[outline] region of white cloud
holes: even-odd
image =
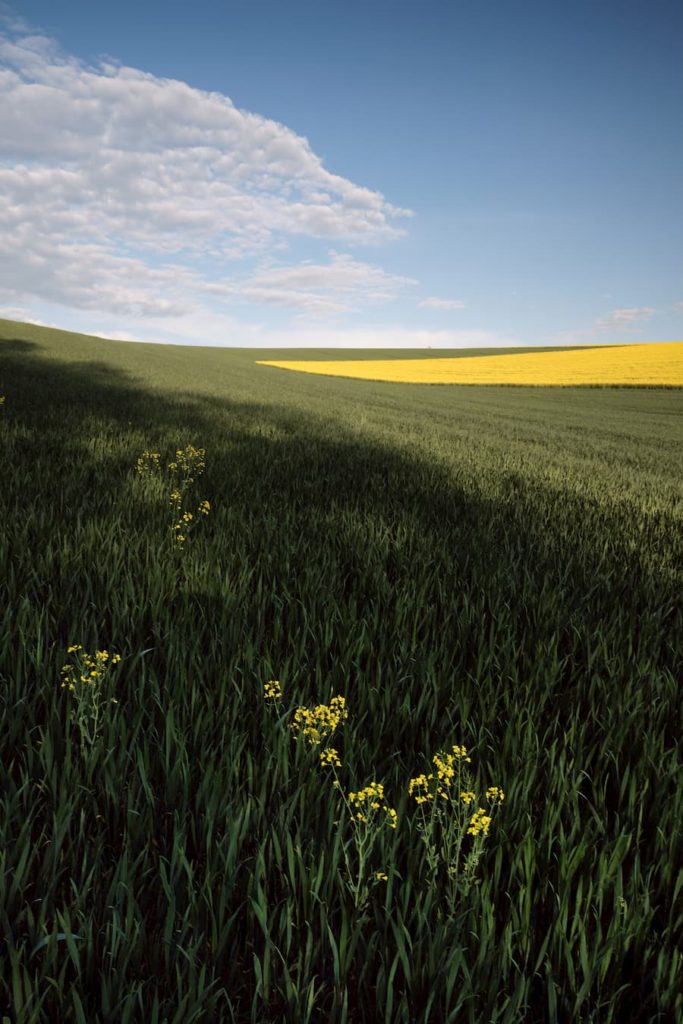
[[[314,348],[334,347],[347,348],[416,348],[432,349],[506,347],[523,345],[525,340],[487,330],[429,330],[410,327],[396,321],[378,325],[363,324],[356,326],[336,323],[328,319],[324,323],[301,320],[294,324],[278,326],[265,321],[245,323],[234,316],[206,309],[182,317],[150,316],[143,319],[117,314],[78,310],[67,310],[47,304],[37,309],[41,322],[48,325],[114,339],[184,345],[223,346],[254,348],[279,348],[283,347]],[[0,303],[0,316],[11,315]],[[29,319],[21,314],[17,319]]]
[[[444,299],[436,297],[427,297],[419,303],[419,307],[423,308],[446,311],[451,310],[460,310],[465,308],[465,304],[462,300],[452,299]]]
[[[16,306],[39,301],[81,309],[144,318],[196,315],[241,296],[251,301],[315,314],[338,313],[394,298],[409,280],[385,273],[380,267],[333,252],[329,262],[256,269],[236,277],[240,262],[282,251],[293,240],[375,245],[402,235],[401,221],[411,213],[389,203],[382,195],[327,170],[306,139],[276,122],[235,107],[227,97],[107,62],[93,67],[60,53],[55,43],[5,19],[6,32],[0,32],[0,299]]]
[[[389,302],[396,298],[403,287],[417,284],[413,279],[390,274],[373,264],[359,261],[348,255],[331,251],[329,263],[321,264],[310,261],[288,266],[269,266],[258,269],[244,283],[235,285],[235,293],[253,302],[279,305],[298,310],[305,314],[340,314],[360,307]]]
[[[600,345],[610,345],[622,343],[623,336],[629,334],[633,335],[638,333],[641,324],[645,323],[656,312],[655,308],[642,306],[617,309],[606,315],[596,319],[590,327],[563,330],[556,332],[553,337],[554,344],[585,344],[593,342]],[[616,334],[615,338],[610,338],[609,334]],[[595,340],[598,335],[600,340]]]
[[[305,331],[293,330],[266,332],[262,340],[252,342],[261,346],[292,347],[399,348],[415,348],[434,349],[502,347],[519,346],[521,341],[485,330],[435,331],[388,326],[366,327],[352,328],[325,328],[321,330],[309,329]]]
[[[655,310],[650,307],[633,307],[629,308],[617,309],[606,316],[597,320],[595,324],[595,330],[602,331],[623,330],[648,319],[654,314]]]
[[[24,307],[4,306],[0,305],[0,318],[19,322],[28,323],[39,326],[52,327],[58,327],[56,323],[46,321],[32,315],[31,311]]]
[[[459,331],[433,331],[391,326],[336,327],[327,325],[316,327],[305,325],[280,329],[257,325],[227,324],[222,317],[203,317],[193,323],[193,328],[199,328],[195,342],[205,345],[263,348],[298,348],[401,349],[500,348],[519,346],[521,342],[510,337],[483,330]],[[137,330],[119,332],[100,330],[95,332],[127,339],[182,344],[187,342],[187,334],[177,333],[181,326],[177,321],[149,321],[142,334]]]

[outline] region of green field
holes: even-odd
[[[279,352],[116,343],[0,320],[0,523],[0,674],[2,770],[0,789],[0,1011],[11,1023],[312,1022],[475,1024],[678,1022],[683,1017],[682,650],[683,391],[679,390],[428,387],[298,375],[254,364]],[[443,863],[430,866],[407,781],[456,743],[468,746],[478,794],[494,783],[504,789],[470,887],[457,891]],[[358,789],[378,779],[399,816],[397,829],[381,828],[367,864],[389,877],[370,885],[366,904],[354,902],[343,856],[356,857],[350,820],[315,747],[294,738],[288,724],[295,706],[327,703],[334,694],[345,695],[350,718],[334,735],[343,789]],[[168,497],[159,480],[135,473],[142,450],[158,451],[165,462],[188,443],[206,449],[206,469],[187,493],[212,505],[180,549],[170,538]],[[81,746],[72,718],[75,696],[59,684],[71,644],[120,653],[98,741]],[[280,680],[284,703],[269,707],[262,689],[271,678]],[[289,352],[287,358],[325,358],[325,352]]]

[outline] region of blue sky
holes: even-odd
[[[632,342],[683,339],[683,60],[683,7],[678,1],[537,3],[381,0],[313,3],[122,0],[111,6],[84,0],[17,0],[0,18],[0,314],[113,336],[213,344],[421,346]]]

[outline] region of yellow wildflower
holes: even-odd
[[[295,736],[303,736],[310,744],[315,745],[334,733],[337,728],[349,717],[344,696],[335,696],[331,700],[329,705],[319,705],[313,708],[309,708],[301,706],[295,710],[290,727]]]
[[[452,749],[453,754],[456,759],[465,761],[467,763],[471,762],[471,757],[468,756],[467,749],[465,746],[454,745]]]
[[[472,817],[468,829],[468,834],[477,836],[481,833],[487,836],[492,818],[488,816],[483,808],[479,808]]]
[[[159,467],[160,453],[146,450],[136,459],[136,470],[141,475],[152,471],[152,469],[158,469]]]
[[[282,696],[282,689],[279,680],[270,680],[264,684],[264,691],[263,695],[265,700],[279,701]]]
[[[386,816],[386,824],[392,828],[396,828],[398,821],[397,811],[384,802],[384,785],[373,780],[364,788],[355,792],[349,792],[348,796],[349,804],[353,807],[358,807],[362,816],[360,820],[367,821],[370,816],[374,818],[374,812],[371,816],[369,812],[383,811]]]
[[[428,781],[426,774],[422,774],[413,778],[409,782],[409,794],[412,795],[414,789],[422,787],[427,788]]]
[[[432,760],[436,770],[438,780],[442,783],[449,785],[455,779],[456,771],[456,756],[444,752],[440,752],[433,756]]]
[[[487,789],[486,793],[486,797],[489,801],[494,802],[498,802],[502,803],[505,799],[505,794],[503,790],[496,786],[492,786]]]

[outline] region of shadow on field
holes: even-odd
[[[206,806],[231,814],[238,789],[245,822],[261,799],[259,831],[239,851],[249,873],[258,843],[277,817],[264,760],[262,681],[277,674],[291,703],[347,694],[353,711],[341,741],[356,737],[352,766],[359,779],[403,779],[442,743],[473,742],[484,773],[508,792],[494,866],[500,929],[519,937],[521,971],[537,976],[552,933],[552,970],[603,954],[606,945],[571,945],[557,917],[556,896],[570,915],[586,895],[616,884],[614,863],[629,877],[631,854],[621,840],[632,833],[643,863],[661,865],[646,890],[623,888],[635,915],[640,903],[658,908],[653,927],[645,916],[623,972],[617,951],[611,993],[627,980],[642,996],[660,952],[673,881],[666,872],[675,859],[658,843],[673,832],[674,774],[661,775],[681,732],[678,693],[680,603],[672,566],[676,541],[667,519],[544,481],[520,464],[489,461],[464,447],[453,460],[431,458],[429,449],[403,449],[396,415],[381,437],[329,409],[329,416],[283,400],[257,400],[256,386],[234,384],[227,398],[162,394],[105,362],[61,359],[42,346],[18,338],[0,342],[0,480],[0,613],[6,614],[5,647],[0,647],[0,681],[16,694],[5,733],[8,766],[55,696],[64,649],[75,640],[123,650],[121,705],[116,714],[122,770],[108,792],[122,797],[101,829],[105,864],[118,858],[122,824],[135,838],[130,863],[142,848],[138,977],[147,980],[147,949],[161,947],[161,921],[175,923],[156,875],[159,859],[188,851],[188,929],[207,927],[203,900],[233,876],[205,865],[219,847],[219,830],[202,832]],[[181,570],[168,541],[168,506],[136,487],[135,460],[145,447],[168,453],[188,442],[207,449],[207,470],[198,482],[197,499],[209,498],[213,510],[190,540]],[[248,907],[226,904],[224,953],[210,969],[230,987],[235,956],[246,980],[262,934]],[[149,825],[127,799],[134,783],[140,801],[149,789]],[[99,893],[98,925],[112,909],[108,880]],[[582,912],[590,942],[598,916],[588,896]],[[169,968],[162,983],[177,1000],[177,975]],[[488,960],[473,977],[482,989],[490,983]],[[21,789],[33,794],[42,769],[34,768]],[[207,749],[221,769],[204,779]],[[534,1019],[543,1020],[544,993],[534,996]],[[438,934],[429,955],[437,964],[445,947]],[[503,944],[488,938],[493,965]],[[277,824],[284,845],[292,819]],[[211,883],[197,900],[202,869]],[[279,885],[270,853],[268,884]],[[673,952],[680,947],[673,930],[666,941]],[[62,736],[62,722],[53,716],[54,735]],[[79,832],[80,852],[93,845]],[[481,431],[499,429],[482,417]],[[361,993],[372,999],[373,981]]]
[[[577,589],[593,593],[601,577],[592,554],[604,544],[600,562],[611,567],[605,598],[626,597],[633,591],[634,573],[648,576],[652,584],[668,589],[670,572],[658,579],[658,560],[646,559],[644,546],[631,543],[625,551],[618,548],[620,531],[612,528],[606,508],[573,494],[544,493],[537,480],[532,494],[521,474],[500,472],[507,485],[489,500],[481,489],[461,483],[448,466],[404,451],[387,441],[349,431],[332,416],[326,419],[299,406],[182,393],[173,398],[145,388],[129,374],[102,361],[63,362],[32,341],[11,338],[0,341],[0,392],[7,395],[6,416],[26,429],[21,455],[29,459],[45,449],[67,451],[97,471],[99,486],[106,488],[109,470],[119,487],[121,475],[133,468],[128,454],[118,453],[113,438],[133,432],[163,450],[191,441],[208,449],[210,463],[208,477],[227,485],[214,495],[224,508],[244,506],[271,511],[288,505],[312,514],[334,509],[394,522],[406,515],[421,533],[434,532],[449,544],[449,556],[464,567],[474,562],[489,567],[498,578],[512,550],[531,576],[546,577],[550,561],[560,584],[569,572]],[[585,531],[598,531],[588,544],[562,551],[552,513],[567,518],[586,517]],[[111,450],[92,451],[92,440],[99,430],[112,439]],[[517,578],[510,580],[513,591],[522,582]],[[619,569],[623,574],[623,586],[619,587]]]
[[[459,488],[446,467],[410,456],[392,445],[346,431],[337,421],[316,416],[301,407],[250,400],[219,399],[187,393],[171,398],[145,388],[129,374],[100,361],[60,362],[31,341],[0,340],[0,392],[7,394],[6,417],[25,432],[16,442],[21,459],[30,462],[49,452],[61,452],[65,468],[73,460],[97,473],[98,488],[115,490],[135,464],[125,450],[134,437],[143,437],[142,447],[157,447],[164,452],[190,441],[207,449],[209,468],[203,483],[213,487],[216,500],[224,510],[246,506],[265,515],[288,506],[306,512],[311,520],[318,513],[348,511],[356,516],[372,515],[389,523],[406,514],[420,531],[475,529],[487,535],[486,544],[460,554],[464,563],[477,555],[491,557],[502,538],[493,508]],[[94,451],[93,438],[110,438],[109,448],[103,443]]]
[[[32,353],[36,354],[36,350],[39,350],[40,346],[33,342],[23,339],[16,338],[12,339],[8,339],[0,340],[0,353],[4,359],[8,353],[17,354],[25,354]]]
[[[207,449],[209,468],[202,483],[215,501],[217,517],[235,516],[257,537],[259,517],[280,516],[288,529],[311,530],[310,547],[329,543],[340,517],[353,517],[356,534],[371,522],[375,531],[412,531],[419,540],[414,556],[458,566],[463,587],[467,578],[477,578],[519,610],[518,632],[538,629],[534,611],[536,591],[547,587],[549,579],[566,600],[559,630],[591,600],[610,612],[616,601],[632,613],[637,632],[641,593],[659,591],[664,603],[673,586],[671,573],[636,533],[634,541],[625,541],[624,521],[631,513],[570,493],[558,494],[501,469],[489,500],[473,466],[470,479],[459,480],[449,466],[402,450],[390,442],[346,429],[333,415],[325,418],[299,406],[180,393],[176,399],[145,388],[129,374],[100,361],[64,362],[29,340],[0,340],[0,391],[7,395],[6,418],[24,427],[24,436],[16,440],[18,456],[29,463],[47,454],[66,463],[74,461],[96,481],[98,490],[115,496],[132,471],[131,445],[167,450],[190,441]],[[520,599],[523,591],[532,599],[529,605]],[[572,535],[582,542],[566,543]]]

